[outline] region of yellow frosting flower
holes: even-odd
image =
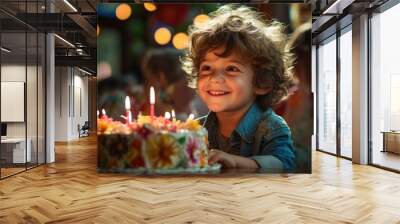
[[[152,119],[151,120],[151,116],[139,115],[138,116],[137,122],[142,125],[144,124],[148,124],[151,123]]]
[[[200,130],[202,126],[200,125],[199,121],[190,119],[188,119],[184,124],[183,126],[184,128],[189,130],[196,131]]]
[[[99,133],[102,133],[106,131],[109,124],[110,123],[106,120],[102,119],[97,119],[97,128]]]
[[[165,134],[152,136],[146,141],[146,152],[151,168],[172,168],[176,167],[179,162],[179,149],[175,138],[172,135]]]

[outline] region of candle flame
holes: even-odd
[[[171,112],[172,118],[173,118],[177,117],[175,115],[175,111],[173,109]]]
[[[97,116],[99,116],[99,110],[97,110]]]
[[[155,104],[155,91],[153,86],[151,86],[150,89],[150,104]]]
[[[188,120],[193,120],[195,116],[195,115],[191,113],[188,117]]]
[[[164,115],[165,119],[168,119],[168,121],[171,117],[171,115],[168,111],[164,113],[166,114]]]
[[[125,108],[126,110],[130,110],[131,109],[131,105],[129,96],[126,96],[125,101]]]
[[[106,115],[106,113],[105,109],[102,109],[102,115]]]

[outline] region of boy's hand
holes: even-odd
[[[235,156],[217,149],[211,149],[209,153],[209,158],[208,160],[209,164],[221,163],[223,167],[228,168],[236,168],[237,166]]]
[[[250,169],[253,171],[252,172],[257,170],[260,168],[256,161],[250,158],[248,158],[241,156],[234,155],[215,149],[211,149],[209,153],[209,158],[208,160],[209,164],[221,163],[224,168],[229,168],[246,169]]]

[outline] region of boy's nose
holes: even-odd
[[[224,73],[222,72],[216,72],[215,74],[211,76],[211,81],[213,82],[220,83],[225,81]]]

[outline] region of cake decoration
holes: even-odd
[[[125,101],[126,112],[124,118],[126,122],[115,121],[107,116],[104,108],[98,119],[97,133],[98,135],[98,168],[100,172],[122,172],[145,173],[149,174],[154,173],[188,173],[219,172],[220,165],[209,166],[208,161],[208,143],[207,132],[191,114],[186,121],[176,120],[174,111],[172,111],[172,117],[169,112],[162,116],[156,116],[152,109],[150,116],[139,114],[136,120],[131,117],[129,97],[127,97]]]

